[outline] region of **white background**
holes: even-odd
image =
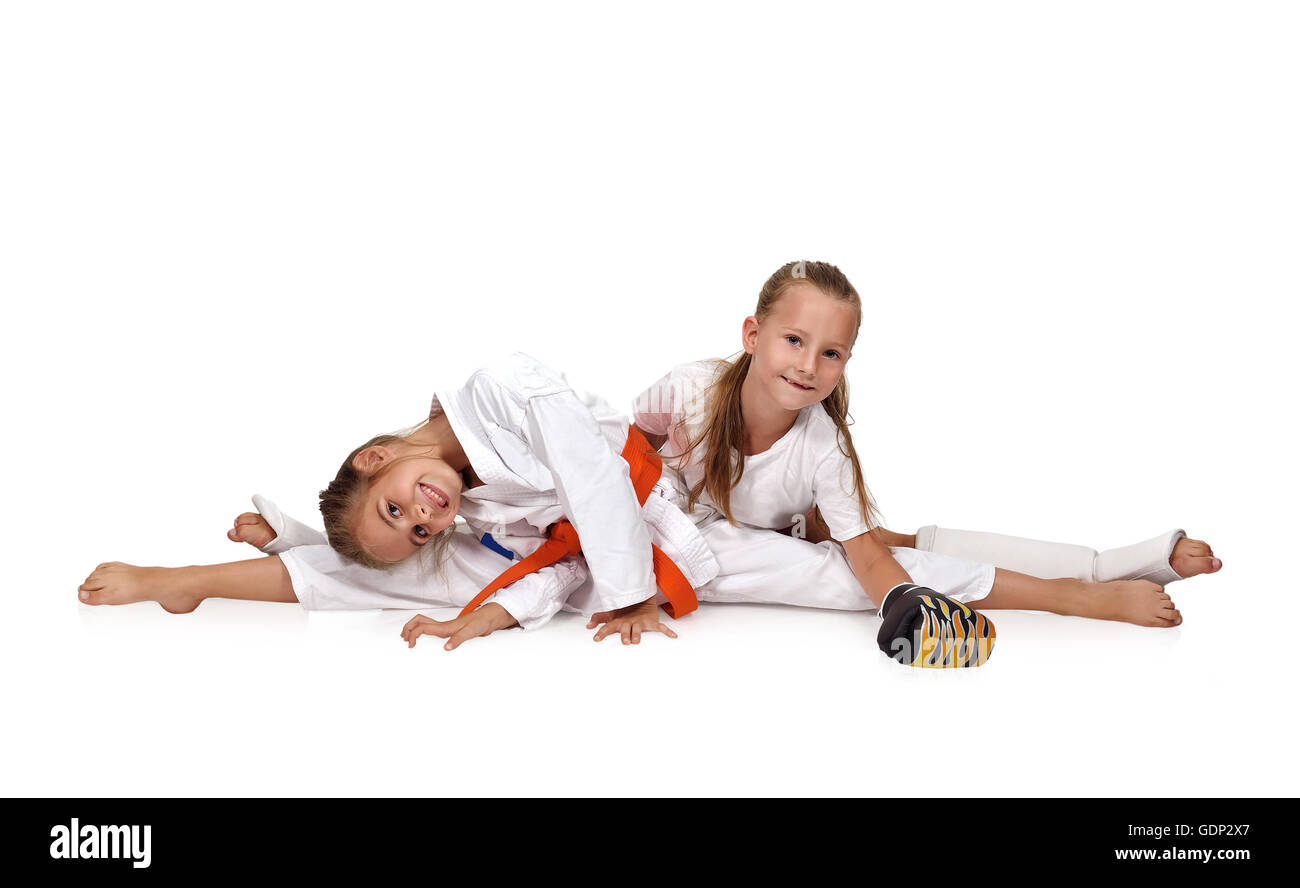
[[[1298,14],[1290,3],[1119,3],[659,4],[634,10],[604,4],[88,3],[7,3],[0,14],[0,271],[4,302],[5,601],[0,616],[5,795],[558,794],[1295,795],[1294,501],[1298,183]],[[875,614],[711,605],[636,648],[592,642],[579,617],[563,614],[537,633],[506,632],[447,653],[429,639],[409,651],[397,636],[408,611],[308,614],[298,606],[214,601],[183,617],[149,604],[95,609],[78,605],[74,589],[101,560],[177,565],[256,557],[223,534],[256,491],[316,524],[315,497],[356,443],[422,419],[434,386],[457,385],[484,360],[523,348],[621,406],[678,361],[731,354],[763,279],[797,257],[838,263],[863,295],[867,313],[850,368],[857,447],[891,529],[935,523],[1111,548],[1179,526],[1212,544],[1224,570],[1169,587],[1186,621],[1170,631],[1024,612],[995,612],[999,646],[987,667],[954,674],[900,668],[875,650]]]

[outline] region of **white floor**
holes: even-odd
[[[582,794],[1293,795],[1300,787],[1294,755],[1294,650],[1250,590],[1265,581],[1243,562],[1226,575],[1171,586],[1186,619],[1178,630],[1159,630],[1027,612],[994,612],[999,638],[992,661],[980,669],[942,672],[899,667],[875,651],[875,616],[763,606],[707,606],[678,624],[679,640],[650,636],[637,648],[590,640],[579,617],[564,614],[540,632],[507,632],[446,652],[430,637],[410,651],[397,635],[409,612],[306,613],[298,606],[210,600],[192,615],[172,616],[151,604],[95,609],[76,604],[69,585],[9,611],[3,646],[8,718],[6,795]]]

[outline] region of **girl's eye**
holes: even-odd
[[[825,354],[829,357],[833,359],[839,359],[839,353],[833,350],[828,350]]]
[[[796,345],[799,344],[799,337],[792,335],[788,335],[785,337],[789,343]]]
[[[423,525],[417,525],[415,529],[416,535],[421,538],[425,538],[429,535],[427,530],[425,529]]]
[[[390,515],[392,515],[395,517],[400,517],[400,510],[394,504],[390,503],[387,506]]]

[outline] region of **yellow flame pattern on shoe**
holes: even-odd
[[[996,637],[996,632],[991,621],[978,612],[959,602],[922,594],[919,598],[924,610],[922,623],[916,634],[916,655],[909,665],[925,668],[949,668],[979,666],[989,659]]]

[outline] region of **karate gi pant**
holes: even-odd
[[[832,541],[813,543],[768,530],[731,525],[722,515],[706,518],[698,527],[719,564],[718,576],[697,590],[700,602],[733,603],[770,603],[844,610],[868,610],[876,607],[859,584],[842,546]],[[963,602],[974,603],[990,594],[995,577],[996,566],[918,549],[889,547],[895,559],[914,581]]]
[[[889,547],[894,558],[915,582],[974,606],[991,592],[998,567],[1044,578],[1075,577],[1089,582],[1143,577],[1163,584],[1179,577],[1168,565],[1168,554],[1184,532],[1177,530],[1140,544],[1100,553],[1084,547],[979,532],[957,531],[929,526],[918,531],[918,548]],[[767,603],[846,610],[867,610],[876,607],[862,589],[840,544],[828,541],[815,544],[770,530],[731,525],[721,515],[714,514],[696,525],[718,565],[716,576],[695,589],[700,602]],[[327,546],[299,546],[280,553],[300,602],[308,609],[420,608],[462,606],[513,562],[483,545],[467,529],[456,532],[440,569],[425,567],[415,557],[389,571],[370,570],[343,559]],[[521,580],[499,594],[512,596],[503,603],[524,629],[540,627],[559,608],[588,615],[597,609],[584,559],[574,555]],[[541,541],[510,540],[519,555],[525,555]],[[678,561],[688,560],[670,547],[667,552]],[[991,559],[984,561],[958,557],[958,553]],[[924,545],[946,550],[930,552]]]
[[[861,588],[841,546],[831,541],[815,544],[767,530],[733,526],[721,518],[707,520],[699,529],[718,565],[717,575],[695,590],[699,601],[769,603],[847,610],[867,610],[876,607]],[[426,567],[414,557],[387,572],[366,568],[342,558],[328,546],[299,546],[280,553],[300,603],[307,609],[429,608],[462,606],[513,562],[481,544],[471,532],[455,533],[441,569]],[[544,623],[558,609],[546,602],[561,602],[563,610],[589,615],[597,608],[583,557],[572,556],[512,584],[515,595],[505,605],[522,627],[531,629]],[[979,600],[991,591],[995,567],[907,547],[890,550],[912,579],[967,603]],[[528,602],[525,610],[517,602]]]
[[[918,530],[916,548],[890,547],[891,554],[914,582],[976,607],[991,592],[998,568],[1046,579],[1073,578],[1088,582],[1145,579],[1164,585],[1181,578],[1168,564],[1175,543],[1186,534],[1179,528],[1138,544],[1099,552],[1088,547],[982,532],[955,530],[931,525]],[[717,513],[697,525],[720,565],[717,577],[696,591],[700,602],[773,603],[848,610],[875,608],[858,582],[841,545],[828,541],[815,544],[771,531],[731,525]]]

